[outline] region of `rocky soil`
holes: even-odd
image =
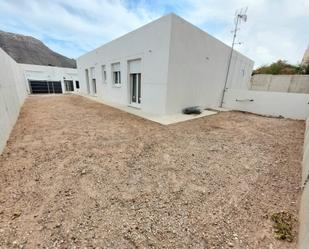
[[[190,121],[167,126],[160,125],[78,96],[35,96],[27,99],[6,148],[0,158],[0,248],[196,248],[218,248],[287,249],[296,248],[298,223],[294,224],[294,238],[292,242],[276,240],[271,219],[271,214],[282,211],[289,212],[296,220],[299,206],[301,161],[304,130],[304,122],[285,119],[269,118],[237,112],[226,112]]]

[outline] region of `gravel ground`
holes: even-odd
[[[26,100],[17,123],[12,133],[7,146],[0,158],[0,248],[212,248],[224,248],[285,249],[296,248],[298,222],[294,224],[296,239],[291,243],[275,239],[270,215],[283,210],[290,213],[297,219],[300,191],[299,187],[304,129],[304,122],[285,119],[269,118],[237,112],[226,112],[186,122],[165,126],[160,125],[78,96],[63,95],[45,97],[41,96],[31,97]]]

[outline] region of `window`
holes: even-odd
[[[65,87],[65,91],[69,92],[74,91],[73,82],[72,80],[64,80]]]
[[[113,74],[114,84],[121,84],[121,76],[120,71],[114,71]]]
[[[90,67],[91,79],[91,94],[96,95],[97,93],[96,82],[95,73],[95,69],[93,66],[91,69]]]
[[[102,79],[103,83],[106,83],[107,77],[105,66],[104,64],[102,67]]]
[[[112,69],[113,83],[116,85],[120,85],[121,83],[121,78],[120,63],[115,63],[113,64],[112,65]]]
[[[79,86],[79,81],[75,81],[76,89],[77,89],[81,88]]]

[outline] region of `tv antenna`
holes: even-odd
[[[224,96],[227,88],[226,87],[228,81],[230,69],[232,58],[233,53],[234,49],[234,45],[240,45],[243,43],[241,42],[235,42],[237,34],[237,33],[239,30],[239,26],[242,22],[246,22],[247,20],[247,11],[248,7],[247,7],[239,9],[235,12],[234,23],[234,28],[231,32],[233,33],[233,39],[230,53],[228,62],[228,66],[226,75],[225,80],[223,91],[220,104],[220,107],[222,107],[224,99]]]

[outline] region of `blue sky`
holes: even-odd
[[[0,30],[30,35],[39,39],[55,51],[72,58],[76,58],[86,52],[158,18],[167,13],[173,12],[217,38],[230,45],[232,37],[231,32],[233,25],[233,17],[236,10],[248,5],[248,22],[241,25],[238,40],[243,44],[237,45],[236,49],[253,59],[257,66],[270,63],[279,59],[285,59],[292,63],[299,63],[309,42],[309,0],[222,0],[177,0],[173,1],[161,0],[155,1],[135,0],[0,0]]]

